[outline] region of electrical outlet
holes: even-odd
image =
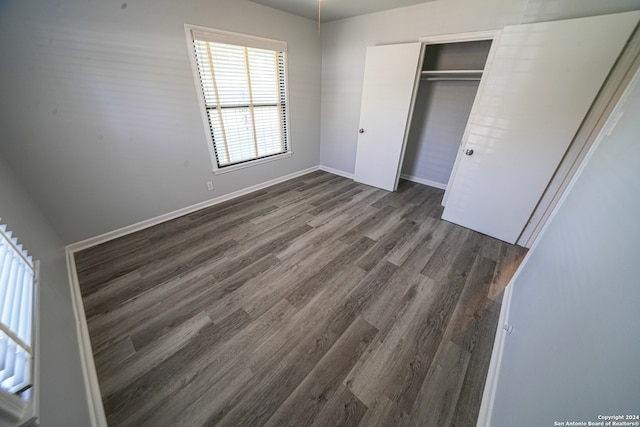
[[[212,181],[208,181],[207,184],[207,188],[210,192],[211,191],[214,189],[213,183]]]

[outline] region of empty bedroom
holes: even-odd
[[[388,0],[186,0],[181,2],[136,0],[0,1],[0,130],[0,426],[473,426],[640,425],[640,375],[637,369],[640,293],[635,272],[640,196],[638,188],[640,89],[640,0]]]

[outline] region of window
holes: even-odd
[[[3,419],[7,417],[17,421],[24,417],[27,403],[31,398],[33,379],[33,363],[34,349],[33,343],[34,301],[37,265],[13,236],[4,224],[0,224],[0,407]]]
[[[186,26],[188,36],[193,44],[192,57],[203,115],[210,138],[210,148],[215,172],[258,161],[282,156],[290,153],[288,130],[286,66],[286,43],[277,41],[198,27]]]

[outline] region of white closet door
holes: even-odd
[[[505,27],[498,39],[491,62],[487,65],[476,103],[473,108],[447,193],[443,219],[447,220],[511,243],[516,242],[613,64],[638,21],[640,12],[618,14]]]
[[[391,191],[396,189],[401,158],[404,148],[405,133],[407,129],[420,57],[421,43],[411,43],[398,45],[376,46],[367,48],[360,121],[360,131],[358,139],[354,180],[359,182]]]

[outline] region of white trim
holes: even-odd
[[[278,154],[263,158],[258,159],[250,160],[246,162],[223,167],[224,168],[215,168],[211,171],[215,174],[213,175],[218,175],[235,171],[236,170],[256,166],[260,164],[267,163],[283,159],[283,158],[290,157],[294,154],[291,150],[284,153]]]
[[[66,248],[66,258],[73,310],[76,322],[76,331],[79,345],[81,365],[85,384],[85,390],[91,423],[91,427],[107,427],[107,422],[105,414],[91,346],[87,323],[75,264],[73,252],[68,245]]]
[[[493,59],[496,43],[501,33],[501,30],[489,30],[485,31],[469,32],[437,35],[419,37],[418,39],[423,45],[422,58],[424,55],[426,45],[450,43],[469,42],[487,40],[492,42],[487,58],[484,69],[486,69]],[[461,157],[464,144],[468,135],[468,124],[471,118],[471,116],[466,124],[465,128],[452,170],[449,180],[451,183],[456,173],[460,157]],[[472,114],[484,87],[484,79],[480,79],[478,89],[471,110]],[[445,207],[449,194],[446,187],[435,187],[445,189],[442,205]],[[402,159],[400,167],[402,167],[402,162],[405,158]],[[412,102],[415,102],[415,94]],[[419,73],[418,80],[421,74]],[[431,184],[425,184],[429,185],[435,186]]]
[[[187,48],[191,65],[193,80],[205,133],[205,137],[214,174],[221,174],[275,160],[293,155],[293,144],[290,133],[290,94],[287,42],[250,35],[209,28],[185,23],[184,28],[186,39],[188,44]],[[213,138],[205,105],[206,105],[202,88],[202,84],[198,70],[197,61],[194,45],[194,40],[196,33],[200,40],[206,39],[210,41],[265,49],[284,52],[285,110],[287,126],[284,131],[287,144],[287,151],[271,158],[249,160],[243,163],[220,168],[216,156]],[[206,37],[207,33],[211,37]]]
[[[499,318],[488,371],[482,398],[476,427],[490,427],[495,398],[504,348],[508,334],[505,333],[504,326],[509,324],[509,318],[511,303],[516,281],[527,263],[537,244],[537,240],[534,245],[527,253],[515,272],[504,291]]]
[[[549,225],[557,210],[568,193],[567,190],[558,204],[536,240],[518,267],[504,291],[494,344],[492,350],[491,358],[484,389],[476,427],[490,427],[501,366],[507,335],[503,327],[509,324],[509,318],[514,289],[519,276],[537,247],[541,236]],[[572,182],[567,189],[568,190],[572,187]]]
[[[487,30],[489,31],[484,31],[460,33],[426,36],[421,37],[417,40],[425,44],[439,44],[448,43],[463,42],[487,40],[494,40],[500,32],[500,30]]]
[[[185,23],[184,28],[190,31],[192,39],[207,41],[217,43],[229,44],[239,46],[246,46],[261,49],[287,52],[287,42],[258,36],[245,34],[189,24]]]
[[[316,166],[299,171],[268,181],[230,193],[161,215],[112,231],[81,241],[73,243],[67,246],[67,251],[74,253],[97,245],[162,223],[194,212],[250,193],[318,170],[319,166]]]
[[[613,67],[576,134],[548,186],[516,243],[525,247],[530,247],[541,232],[544,224],[549,220],[551,212],[558,203],[572,176],[576,174],[589,149],[595,142],[603,130],[609,130],[610,117],[618,106],[640,68],[640,36],[635,30],[630,37]],[[612,80],[615,84],[615,87],[608,88]],[[583,128],[591,130],[583,133]],[[564,168],[565,161],[568,166]],[[591,119],[592,113],[595,118]]]
[[[40,416],[40,364],[41,360],[40,339],[40,312],[41,264],[39,259],[34,262],[34,288],[33,295],[35,299],[34,304],[34,314],[33,325],[35,329],[35,334],[33,344],[34,350],[33,354],[32,375],[33,393],[30,405],[27,409],[26,418]]]
[[[446,190],[447,186],[446,184],[439,183],[434,181],[428,180],[410,175],[406,174],[402,174],[399,176],[403,179],[413,182],[441,189]]]
[[[318,165],[300,171],[206,201],[125,227],[91,238],[71,244],[66,246],[66,258],[72,302],[76,323],[76,329],[79,345],[81,362],[92,427],[107,427],[102,398],[98,381],[83,303],[74,258],[74,253],[79,251],[176,218],[250,193],[318,170]]]
[[[206,105],[197,66],[197,60],[195,54],[192,30],[197,27],[188,24],[184,24],[184,29],[187,42],[187,49],[189,56],[195,90],[198,101],[198,105],[201,115],[201,119],[204,127],[206,143],[212,167],[214,174],[217,169],[217,161],[211,133],[209,126],[209,121],[206,110],[202,105]]]
[[[322,165],[320,165],[318,169],[332,174],[344,177],[350,179],[354,179],[354,175],[355,174],[346,172],[326,166]]]
[[[554,208],[534,241],[532,246],[515,273],[505,291],[501,308],[499,321],[491,357],[490,364],[478,418],[477,427],[487,427],[491,425],[492,415],[495,402],[495,398],[504,349],[506,336],[502,328],[509,323],[509,317],[515,284],[519,275],[536,249],[540,241],[552,223],[557,213],[561,209],[574,186],[581,176],[593,154],[607,135],[606,131],[615,119],[616,113],[620,111],[631,91],[640,81],[640,70],[636,70],[635,75],[629,83],[599,132],[597,137],[591,146]]]
[[[9,423],[13,424],[18,423],[22,424],[39,416],[39,391],[40,353],[39,349],[40,325],[39,309],[40,303],[40,261],[33,258],[19,241],[17,236],[13,236],[13,232],[7,228],[7,224],[0,223],[0,240],[4,241],[10,250],[20,258],[22,264],[30,270],[32,276],[31,323],[31,344],[26,343],[12,330],[6,325],[0,323],[0,330],[19,347],[28,353],[30,357],[29,377],[31,386],[30,391],[31,396],[27,400],[0,388],[0,424]],[[11,283],[15,285],[23,283]]]
[[[495,397],[506,337],[507,336],[504,332],[503,326],[508,324],[509,307],[511,302],[514,284],[513,286],[513,279],[505,289],[502,302],[501,307],[496,334],[494,341],[490,363],[485,384],[479,412],[476,427],[489,427],[492,415],[495,399]]]
[[[15,423],[22,421],[26,414],[27,402],[20,398],[4,390],[0,389],[0,421],[8,421]]]

